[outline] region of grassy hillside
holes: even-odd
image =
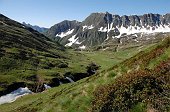
[[[0,15],[0,95],[6,94],[22,86],[27,86],[34,91],[36,87],[35,86],[40,79],[42,83],[50,83],[50,81],[54,78],[62,78],[67,72],[71,72],[73,71],[76,73],[86,72],[86,66],[91,62],[89,61],[84,61],[88,59],[86,58],[78,58],[84,56],[80,53],[71,53],[66,50],[63,46],[58,43],[55,43],[48,38],[34,30],[19,23],[8,18],[3,15]],[[77,63],[77,62],[81,62],[82,63]]]
[[[127,111],[136,112],[143,112],[151,110],[162,112],[165,112],[170,111],[170,99],[169,101],[170,93],[170,74],[169,70],[170,68],[169,64],[170,62],[170,58],[166,61],[161,63],[156,67],[152,70],[138,70],[134,72],[128,73],[116,79],[114,83],[112,84],[106,85],[102,87],[97,88],[94,94],[95,94],[95,98],[92,103],[93,104],[92,111],[110,112],[115,111],[121,111],[123,112],[129,110]]]
[[[99,71],[106,69],[132,56],[137,53],[141,49],[137,50],[131,49],[123,50],[119,52],[110,52],[104,51],[96,52],[98,51],[93,52],[93,51],[89,52],[83,51],[78,52],[70,49],[66,49],[61,45],[59,43],[55,43],[48,38],[34,30],[21,24],[2,15],[0,15],[0,95],[6,94],[20,87],[24,86],[28,86],[31,90],[35,92],[40,92],[43,88],[36,89],[38,84],[43,85],[44,83],[51,84],[51,83],[56,86],[58,85],[52,83],[57,83],[55,79],[62,79],[66,76],[77,77],[75,78],[80,79],[87,76],[81,76],[83,75],[87,75],[87,71],[86,67],[91,63],[95,63],[100,66],[101,66]]]
[[[133,57],[122,62],[107,70],[102,71],[94,75],[76,82],[75,83],[65,84],[55,88],[53,88],[42,93],[29,95],[25,96],[10,104],[5,104],[0,106],[0,109],[6,112],[16,112],[20,111],[25,112],[60,112],[71,112],[102,111],[109,111],[118,109],[118,111],[124,111],[126,108],[128,111],[135,112],[141,111],[143,112],[148,110],[146,109],[152,110],[169,111],[169,68],[167,69],[169,62],[170,57],[169,52],[170,38],[168,38],[156,45],[151,46],[142,50],[137,54]],[[139,86],[142,89],[135,89]],[[133,98],[128,97],[129,93]],[[88,56],[92,56],[92,54],[87,54]],[[150,66],[155,62],[154,66]],[[165,63],[165,66],[162,66],[162,64]],[[95,59],[93,56],[91,59]],[[125,96],[127,92],[127,98]],[[160,104],[164,102],[164,105]]]
[[[32,84],[34,83],[36,79],[36,75],[41,75],[36,72],[40,69],[44,68],[48,69],[56,66],[60,59],[65,59],[66,57],[64,54],[64,47],[58,44],[53,42],[49,39],[43,35],[32,29],[21,24],[6,17],[2,15],[0,15],[0,65],[0,88],[1,94],[4,94],[6,89],[10,86],[14,89],[15,89],[19,86],[23,86],[24,85],[19,85],[15,87],[15,83],[20,82],[26,82]]]
[[[105,85],[96,89],[95,93],[94,91],[95,98],[92,103],[92,111],[99,111],[103,112],[108,111],[106,112],[117,111],[129,111],[136,112],[143,111],[141,112],[148,111],[159,111],[161,112],[170,111],[170,99],[169,101],[170,95],[170,70],[169,72],[170,66],[169,67],[170,62],[170,39],[169,37],[159,44],[150,48],[123,62],[118,66],[113,67],[113,72],[116,73],[116,71],[120,71],[121,69],[121,75],[123,72],[123,75],[115,79],[114,83],[110,83],[109,85]]]

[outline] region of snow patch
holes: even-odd
[[[78,40],[78,38],[76,38],[76,35],[73,35],[72,37],[67,40],[71,41],[64,46],[70,46]]]
[[[103,32],[107,32],[107,27],[104,28],[102,27],[98,29],[98,31]]]
[[[163,32],[163,33],[168,32],[170,32],[170,24],[166,25],[162,25],[162,24],[158,26],[159,25],[155,26],[152,26],[154,27],[147,25],[149,26],[135,26],[137,25],[133,26],[131,25],[128,27],[127,28],[122,25],[121,27],[116,27],[118,26],[114,27],[113,24],[113,23],[107,24],[107,27],[103,28],[105,27],[100,27],[98,30],[98,31],[103,32],[107,32],[107,33],[111,31],[112,30],[118,29],[117,30],[121,33],[117,36],[113,37],[113,38],[117,37],[115,38],[120,38],[122,35],[123,34],[129,35],[134,34],[140,33],[149,34]],[[107,38],[106,40],[108,39],[108,35],[107,34]]]
[[[79,42],[78,40],[73,44],[78,44],[78,45],[82,43],[83,42]]]
[[[88,26],[86,25],[84,26],[83,27],[83,31],[86,29],[93,29],[95,27],[92,25]]]
[[[87,29],[93,29],[95,27],[92,25],[87,27],[89,28]]]
[[[70,30],[70,29],[66,32],[62,32],[56,35],[56,38],[58,36],[62,38],[69,35],[73,33],[74,29]]]
[[[102,27],[99,28],[98,31],[103,32],[111,32],[109,31],[116,29],[113,27],[113,23],[109,24],[106,25],[108,26],[104,28]]]
[[[137,36],[139,35],[135,34],[132,36],[139,37]]]
[[[26,87],[24,88],[19,88],[16,90],[6,95],[0,97],[0,105],[6,103],[12,103],[13,102],[18,98],[25,95],[33,93]]]
[[[134,39],[135,42],[140,42],[136,39]]]
[[[147,26],[148,27],[141,26],[143,27],[135,26],[129,26],[128,28],[122,27],[124,26],[118,27],[117,26],[118,31],[119,29],[120,35],[114,37],[120,38],[122,34],[126,34],[129,35],[139,33],[149,34],[163,32],[163,33],[168,32],[170,32],[170,25],[161,25],[159,26],[153,26],[155,27]]]
[[[107,32],[111,32],[109,31],[116,29],[113,27],[113,23],[109,24],[108,25]]]
[[[101,49],[104,51],[108,49],[109,49],[109,47],[105,47],[107,48]]]
[[[83,46],[78,47],[81,49],[85,49],[87,47],[83,45]]]

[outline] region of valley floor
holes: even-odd
[[[27,95],[10,104],[4,104],[0,106],[0,109],[4,111],[1,112],[19,112],[17,111],[26,112],[32,112],[36,111],[43,112],[41,111],[47,112],[51,112],[55,111],[59,112],[61,111],[66,112],[64,111],[74,112],[79,111],[81,112],[86,111],[91,108],[91,103],[93,99],[93,93],[97,87],[103,85],[108,84],[114,81],[116,77],[120,76],[122,74],[121,72],[117,72],[117,73],[111,71],[107,72],[108,69],[121,62],[133,56],[139,52],[146,49],[151,46],[153,46],[154,45],[150,45],[148,46],[133,48],[128,49],[117,52],[105,51],[93,51],[95,52],[82,51],[76,52],[78,51],[68,51],[71,53],[75,55],[76,54],[82,54],[85,56],[83,57],[78,57],[80,58],[76,61],[80,60],[85,61],[86,58],[88,62],[95,62],[96,64],[101,66],[97,74],[93,76],[91,76],[76,82],[68,84],[64,84],[60,86],[47,90],[41,93]],[[78,63],[82,63],[83,62],[78,62]],[[79,65],[74,65],[77,66]]]

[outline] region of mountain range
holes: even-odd
[[[45,32],[49,29],[48,28],[42,27],[36,25],[32,25],[28,23],[28,24],[24,22],[21,23],[24,25],[30,27],[35,30],[41,33]]]
[[[79,22],[75,20],[73,21],[66,20],[53,26],[47,30],[44,34],[48,37],[53,38],[53,39],[58,41],[62,44],[66,46],[71,46],[75,48],[85,49],[86,48],[90,48],[96,46],[101,46],[102,44],[102,48],[107,48],[105,47],[111,44],[112,45],[117,45],[127,43],[136,43],[145,42],[149,40],[153,40],[156,38],[152,38],[152,35],[155,35],[159,33],[163,33],[164,34],[170,32],[170,15],[169,13],[164,15],[156,14],[148,13],[150,14],[138,15],[132,15],[128,16],[126,15],[120,16],[111,14],[107,12],[105,13],[93,13],[84,20],[85,21]]]

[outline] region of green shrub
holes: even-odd
[[[109,73],[108,77],[115,77],[117,74],[112,71],[110,72]]]
[[[95,98],[92,103],[93,107],[92,106],[92,111],[109,112],[116,111],[123,112],[129,110],[133,108],[140,108],[140,103],[146,103],[147,105],[151,105],[152,107],[153,108],[159,111],[168,111],[167,109],[170,103],[169,99],[170,95],[170,76],[169,78],[170,74],[169,70],[170,68],[169,62],[170,64],[170,60],[163,63],[162,63],[153,70],[154,71],[141,70],[118,77],[114,83],[109,85],[98,87],[94,93]],[[144,109],[143,105],[141,108]]]
[[[59,65],[58,63],[58,68],[67,68],[68,67],[68,63],[60,63]]]

